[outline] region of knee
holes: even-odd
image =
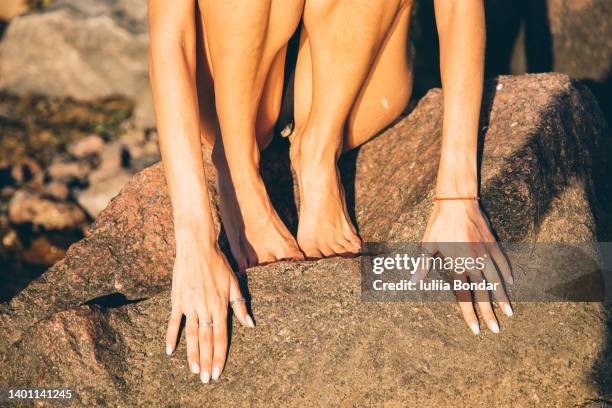
[[[338,7],[342,2],[342,0],[306,0],[304,10],[304,23],[309,25],[309,22],[314,21],[320,20],[325,18],[332,14]]]

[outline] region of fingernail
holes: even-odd
[[[247,314],[246,318],[246,322],[249,327],[254,328],[255,326],[254,322],[251,316]]]
[[[219,366],[215,366],[212,371],[212,379],[217,381],[220,375],[220,370]]]
[[[166,347],[166,353],[167,355],[171,355],[173,351],[173,348],[171,344],[167,344]]]
[[[497,322],[493,321],[491,321],[489,325],[490,329],[493,333],[499,333],[500,331],[499,327]]]
[[[193,373],[195,374],[199,373],[199,364],[197,362],[193,362],[191,368]]]
[[[205,384],[209,383],[210,379],[210,373],[207,371],[209,370],[204,370],[201,375],[201,381]]]
[[[514,278],[512,276],[508,276],[507,283],[512,284],[514,284]]]
[[[513,311],[510,305],[509,304],[505,304],[503,307],[504,312],[507,316],[511,316],[513,315]]]
[[[473,322],[469,325],[472,332],[477,335],[478,333],[479,335],[480,331],[479,324],[477,322]]]

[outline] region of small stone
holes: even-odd
[[[25,158],[11,169],[11,175],[16,184],[20,184],[41,185],[44,178],[44,174],[39,164],[34,160],[30,158]]]
[[[70,194],[70,190],[65,183],[57,181],[52,181],[42,187],[41,192],[42,195],[48,197],[61,201],[65,201],[69,198]]]
[[[9,198],[14,194],[16,190],[14,187],[6,186],[7,187],[3,187],[0,191],[0,198],[5,199]]]
[[[132,175],[126,171],[121,171],[106,179],[93,181],[88,188],[77,194],[77,202],[88,212],[90,216],[94,218],[107,206],[111,199],[117,195],[121,189],[130,179]]]
[[[102,180],[109,179],[122,170],[122,156],[123,148],[119,142],[113,142],[106,145],[102,151],[100,157],[100,163],[97,168],[94,169],[89,176],[89,181],[92,186]]]
[[[2,238],[2,245],[5,247],[10,247],[14,246],[17,241],[18,237],[16,232],[12,229],[9,229]]]
[[[51,164],[47,169],[47,173],[51,179],[61,181],[69,181],[74,180],[85,181],[91,170],[90,166],[84,162],[67,162],[60,161]]]
[[[104,140],[100,136],[96,135],[89,135],[70,144],[67,148],[68,152],[75,157],[79,159],[85,158],[89,156],[96,155],[100,154],[100,153],[104,147]]]
[[[36,226],[44,227],[49,230],[59,230],[80,228],[87,223],[87,216],[80,207],[72,203],[58,202],[42,198],[40,195],[23,190],[16,192],[10,200],[8,210],[9,220],[14,224],[21,224],[30,223]]]

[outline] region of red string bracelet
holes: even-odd
[[[472,196],[474,197],[434,197],[433,200],[436,201],[445,201],[464,200],[478,200],[481,198],[477,196]]]

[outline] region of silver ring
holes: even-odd
[[[231,306],[238,303],[246,303],[246,299],[244,297],[240,297],[230,301],[229,304]]]
[[[207,321],[199,323],[199,327],[206,328],[214,327],[213,326],[213,322],[211,321]]]

